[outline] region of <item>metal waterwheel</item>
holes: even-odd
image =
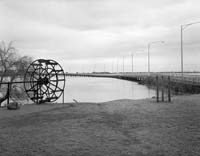
[[[26,72],[24,79],[25,82],[30,82],[28,83],[24,83],[24,87],[27,94],[31,100],[38,104],[40,103],[49,102],[53,102],[55,101],[63,94],[65,85],[65,76],[64,71],[62,68],[56,61],[52,60],[38,59],[31,63]]]

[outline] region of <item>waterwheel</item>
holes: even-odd
[[[24,87],[27,94],[29,98],[33,101],[38,104],[48,102],[54,102],[63,94],[65,85],[65,76],[64,71],[60,65],[60,64],[53,60],[38,59],[31,63],[27,69],[24,79]]]

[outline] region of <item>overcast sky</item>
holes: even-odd
[[[20,54],[33,56],[34,59],[41,58],[46,58],[53,59],[59,62],[67,72],[71,72],[80,71],[104,71],[102,70],[111,71],[113,63],[113,70],[117,71],[117,61],[119,65],[119,71],[122,70],[122,61],[123,55],[125,60],[125,71],[131,71],[131,52],[134,56],[134,71],[147,71],[147,47],[148,43],[156,41],[165,41],[164,45],[160,43],[155,44],[151,44],[150,50],[151,58],[151,71],[161,71],[180,70],[180,25],[200,21],[200,0],[0,0],[0,40],[8,42],[13,41]],[[184,70],[200,70],[200,24],[196,24],[188,27],[183,31],[184,45]]]

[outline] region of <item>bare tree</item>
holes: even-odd
[[[13,66],[14,62],[14,60],[12,60],[16,57],[14,57],[15,53],[15,49],[12,45],[12,42],[10,42],[7,46],[3,41],[0,46],[0,59],[1,71],[0,82],[4,82],[3,81],[9,69]],[[1,88],[1,83],[0,86]]]
[[[25,56],[21,57],[17,54],[16,50],[13,46],[13,42],[9,42],[6,46],[5,42],[1,42],[0,47],[0,90],[2,87],[1,83],[7,78],[11,79],[8,81],[13,81],[16,77],[24,74],[27,67],[32,61],[32,58],[28,56]],[[9,94],[7,93],[2,97],[0,97],[0,104],[7,99],[8,95]],[[8,92],[8,90],[6,91]]]

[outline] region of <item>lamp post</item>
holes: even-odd
[[[131,56],[131,66],[132,64],[131,69],[131,70],[133,74],[133,61],[134,57],[133,59],[134,55],[132,51]],[[145,50],[141,49],[143,50],[138,49],[140,50],[136,50],[135,54],[137,54],[137,52],[142,51],[143,52]]]
[[[117,60],[117,74],[118,72],[118,65],[119,61],[118,63],[118,57]]]
[[[124,72],[124,55],[123,57],[123,74]]]
[[[148,75],[150,75],[150,48],[151,44],[162,43],[164,43],[164,41],[156,41],[148,43]]]
[[[114,66],[113,68],[114,60],[112,60],[112,74],[114,71]]]
[[[132,74],[133,72],[133,52],[131,55],[132,67]]]
[[[94,74],[96,69],[96,64],[94,64],[93,69]]]
[[[183,30],[187,27],[191,25],[197,24],[200,23],[200,22],[192,22],[194,23],[190,23],[182,25],[181,26],[181,74],[183,77]]]

